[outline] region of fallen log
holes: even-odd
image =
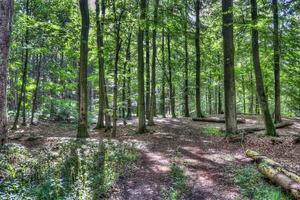
[[[210,122],[217,123],[225,123],[225,119],[214,117],[210,117],[208,118],[192,118],[193,121]],[[237,121],[239,123],[246,123],[246,120],[242,118],[238,118]]]
[[[285,190],[290,192],[296,199],[300,199],[300,176],[299,176],[294,172],[288,170],[283,167],[283,166],[269,158],[263,155],[261,155],[257,152],[251,150],[247,150],[246,152],[246,156],[252,159],[257,163],[257,167],[260,172],[274,183],[284,188]]]
[[[238,133],[251,133],[259,131],[262,131],[266,129],[265,126],[253,126],[255,127],[250,127],[242,128],[238,129]],[[293,125],[293,122],[289,122],[285,121],[287,122],[283,122],[276,124],[275,123],[275,128],[278,129],[287,127]]]

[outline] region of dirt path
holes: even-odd
[[[158,118],[156,121],[156,126],[148,127],[149,133],[141,135],[136,135],[135,131],[137,126],[137,120],[132,120],[125,126],[120,122],[118,129],[118,140],[136,143],[141,155],[141,161],[137,168],[132,171],[127,177],[123,177],[113,190],[109,200],[156,200],[163,199],[163,190],[167,188],[169,184],[168,176],[171,164],[175,163],[183,168],[188,179],[189,194],[184,198],[191,200],[228,200],[235,199],[241,195],[239,191],[232,181],[232,171],[238,167],[249,163],[249,159],[245,158],[243,154],[245,149],[254,149],[293,170],[300,173],[300,143],[293,143],[295,137],[292,135],[300,135],[300,118],[287,118],[283,120],[289,120],[294,122],[293,126],[278,130],[281,138],[260,137],[260,133],[248,135],[243,144],[237,143],[226,143],[221,136],[211,136],[202,133],[204,128],[209,129],[224,128],[224,124],[217,123],[194,122],[190,119],[186,118],[174,119],[166,119]],[[28,147],[33,148],[57,141],[63,138],[72,138],[76,137],[76,126],[67,124],[57,124],[41,123],[37,126],[24,128],[12,133],[10,137],[12,141],[20,142]],[[263,122],[256,116],[247,116],[247,123],[240,126],[252,126]],[[97,131],[90,129],[90,137],[97,139],[105,139],[107,134],[102,131]]]
[[[235,165],[244,159],[241,155],[238,145],[227,147],[220,137],[204,137],[199,134],[199,129],[191,126],[186,120],[164,119],[160,119],[156,121],[156,126],[149,129],[151,133],[143,136],[135,136],[125,139],[130,140],[138,141],[145,144],[143,148],[140,148],[142,157],[140,166],[134,170],[132,174],[126,177],[119,182],[114,192],[110,198],[112,200],[129,200],[134,199],[138,200],[163,199],[163,189],[168,186],[168,174],[170,165],[174,162],[183,167],[188,178],[189,193],[186,199],[236,199],[239,195],[238,188],[234,186],[230,178],[230,169]]]

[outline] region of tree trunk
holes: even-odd
[[[228,135],[235,134],[237,130],[236,109],[236,102],[235,83],[234,60],[234,52],[233,29],[233,0],[222,0],[223,24],[223,28],[222,33],[223,31],[224,49],[224,92],[225,106],[226,134]]]
[[[270,179],[273,183],[277,184],[282,187],[286,190],[290,192],[296,199],[300,199],[300,176],[295,173],[288,170],[278,163],[272,160],[265,156],[261,155],[255,151],[247,150],[246,155],[251,158],[257,163],[257,167],[260,172],[265,176]]]
[[[80,0],[80,9],[82,20],[81,34],[80,55],[80,60],[79,81],[79,117],[77,137],[80,138],[85,138],[89,136],[88,131],[88,103],[87,76],[88,54],[88,46],[89,24],[89,14],[88,1],[86,0]]]
[[[280,79],[280,53],[279,34],[279,28],[278,9],[278,0],[272,0],[273,7],[273,11],[274,37],[274,62],[274,71],[275,91],[275,123],[277,123],[281,121],[281,98]]]
[[[162,54],[162,76],[161,80],[162,84],[161,93],[160,110],[162,117],[164,118],[166,117],[165,106],[165,91],[166,77],[165,60],[165,31],[163,27],[162,36],[162,44],[161,48]]]
[[[175,92],[173,86],[172,75],[172,71],[171,54],[171,40],[169,31],[167,35],[168,51],[168,63],[169,81],[168,79],[169,85],[169,90],[170,102],[171,114],[172,118],[176,118],[175,109]]]
[[[256,0],[251,0],[251,13],[253,25],[252,26],[252,45],[253,63],[255,72],[256,82],[256,87],[259,101],[260,105],[263,115],[264,121],[266,128],[266,134],[270,136],[277,136],[277,135],[272,118],[269,111],[267,96],[266,97],[264,86],[263,77],[260,65],[259,49],[258,38],[258,31],[256,27],[257,23],[257,5]]]
[[[138,133],[143,133],[146,131],[145,114],[145,99],[144,97],[145,93],[144,88],[144,49],[143,45],[144,37],[144,27],[140,25],[139,27],[138,34],[138,120]],[[141,0],[140,3],[140,21],[144,21],[146,17],[146,0]]]
[[[155,115],[156,105],[155,106],[156,102],[155,100],[156,98],[156,59],[157,55],[156,42],[156,36],[157,32],[155,27],[153,30],[152,44],[153,46],[152,64],[151,75],[151,94],[150,113],[148,125],[154,125],[154,121],[153,119]],[[155,0],[154,11],[154,27],[157,25],[158,21],[158,12],[159,0]]]
[[[131,65],[128,65],[127,63],[128,68],[127,83],[127,119],[131,119],[132,117],[132,108],[131,91]],[[130,32],[128,39],[128,44],[126,56],[126,62],[129,63],[131,59],[131,41],[132,33]]]
[[[195,65],[196,73],[196,116],[199,117],[203,117],[202,111],[201,108],[201,88],[200,75],[201,71],[200,48],[200,0],[196,0],[195,5],[196,18],[195,25],[196,29],[195,36],[195,40],[196,58],[196,67]]]
[[[128,38],[126,52],[126,59],[124,63],[123,70],[123,78],[122,83],[123,81],[122,90],[122,116],[124,125],[126,125],[126,118],[128,118],[128,113],[126,117],[126,99],[128,104],[131,104],[130,100],[131,101],[130,97],[127,96],[131,94],[129,92],[128,94],[128,90],[130,90],[130,86],[126,85],[129,83],[127,76],[128,78],[130,76],[129,72],[128,74],[126,73],[131,71],[129,70],[131,69],[127,70],[127,67],[131,68],[128,65],[130,61],[130,56],[131,39],[131,35],[132,33],[130,31]],[[128,107],[127,108],[127,112],[128,110],[131,112],[131,107],[129,110]],[[130,105],[129,105],[130,107],[132,106]],[[128,102],[129,99],[129,103]],[[129,114],[131,115],[131,113]],[[127,89],[127,92],[126,91]]]
[[[145,46],[146,56],[145,60],[146,66],[146,117],[149,121],[150,113],[150,40],[149,29],[149,25],[147,21],[146,23],[145,38]]]
[[[104,19],[102,18],[101,22],[99,18],[100,11],[99,4],[99,0],[97,0],[95,1],[96,13],[96,24],[97,30],[96,34],[97,38],[97,48],[98,58],[99,72],[98,76],[99,80],[99,104],[98,119],[96,127],[96,129],[100,129],[105,127],[104,122],[104,116],[105,102],[104,87],[105,87],[103,78],[105,77],[104,74],[104,66],[103,47],[103,30],[104,32],[103,25],[104,25],[103,21]]]
[[[39,86],[40,80],[41,68],[42,56],[41,54],[38,58],[37,56],[38,62],[37,60],[36,71],[36,82],[33,98],[32,104],[31,121],[30,120],[32,126],[33,124],[34,126],[34,117],[37,106],[37,102],[39,90]]]
[[[189,109],[189,61],[188,44],[188,21],[189,17],[188,12],[188,2],[189,1],[185,0],[185,15],[186,21],[184,22],[185,32],[185,46],[184,44],[185,52],[185,60],[184,77],[184,115],[185,117],[189,117],[190,116]]]
[[[0,1],[0,148],[7,140],[8,125],[7,120],[7,82],[8,68],[9,52],[10,34],[11,30],[12,10],[12,1],[10,0],[4,0]]]

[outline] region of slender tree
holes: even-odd
[[[258,96],[258,98],[262,112],[266,129],[266,134],[270,136],[277,136],[276,130],[273,123],[271,115],[269,111],[267,96],[266,95],[264,86],[263,77],[260,65],[259,48],[259,42],[258,44],[259,37],[257,27],[257,19],[258,21],[257,12],[257,4],[256,0],[251,0],[251,5],[252,27],[252,50],[253,62],[256,80],[256,88]]]
[[[200,0],[196,0],[195,2],[195,6],[196,18],[195,25],[196,29],[195,34],[195,40],[196,58],[196,67],[195,65],[196,73],[196,113],[197,117],[203,117],[201,109],[201,97],[200,78],[201,69],[200,52]]]
[[[154,26],[155,26],[153,30],[152,39],[153,50],[152,51],[152,59],[151,78],[151,98],[150,109],[150,113],[148,125],[154,125],[154,121],[153,119],[155,114],[156,106],[156,65],[157,50],[156,43],[156,34],[157,36],[156,26],[158,22],[158,12],[159,0],[155,0],[154,11]]]
[[[80,10],[82,19],[81,33],[80,54],[80,60],[79,81],[79,117],[78,128],[77,137],[80,138],[85,138],[89,136],[88,131],[88,122],[87,124],[88,116],[88,103],[87,76],[88,54],[88,46],[89,24],[89,13],[88,0],[80,0],[79,2],[80,6]]]
[[[145,96],[144,81],[144,47],[143,43],[144,39],[144,29],[143,24],[146,18],[146,0],[141,0],[140,3],[140,23],[138,33],[138,122],[139,120],[138,129],[138,133],[144,133],[146,130],[145,109],[145,99],[144,94]]]
[[[225,110],[225,118],[226,134],[228,135],[235,134],[237,131],[236,108],[236,102],[235,83],[234,60],[234,53],[233,30],[233,0],[222,0],[223,25],[223,37],[224,43],[223,41],[224,59],[224,88]]]
[[[184,27],[185,31],[184,38],[185,57],[184,76],[184,115],[185,117],[189,117],[190,116],[189,109],[189,61],[188,42],[188,23],[189,19],[188,10],[188,2],[189,1],[185,0],[185,18]]]
[[[128,39],[128,44],[126,56],[126,62],[128,67],[127,84],[127,119],[131,119],[132,117],[132,108],[131,91],[131,65],[129,65],[129,63],[131,59],[131,43],[132,33],[130,32]]]
[[[1,0],[0,3],[0,146],[2,146],[7,140],[7,133],[8,129],[7,118],[7,83],[8,65],[9,51],[10,35],[11,29],[12,7],[12,0]]]
[[[30,120],[31,125],[35,124],[34,123],[34,117],[37,106],[38,95],[39,91],[40,82],[41,68],[42,59],[42,55],[38,56],[37,57],[36,74],[36,81],[34,93],[32,103],[31,122]]]
[[[272,0],[273,12],[273,20],[274,30],[273,28],[274,40],[273,44],[274,46],[274,73],[275,91],[275,123],[281,122],[281,98],[280,79],[280,52],[279,33],[279,28],[278,9],[278,0]]]
[[[166,116],[165,107],[165,91],[166,77],[165,60],[165,31],[163,27],[162,34],[162,43],[161,47],[162,61],[162,73],[161,80],[162,84],[161,89],[160,111],[163,118],[167,117]]]
[[[168,79],[169,87],[170,105],[171,109],[171,114],[172,118],[176,118],[175,107],[175,91],[173,86],[173,82],[172,73],[173,73],[171,59],[171,39],[170,32],[168,32],[167,34],[167,38],[168,56],[168,71],[169,75]]]

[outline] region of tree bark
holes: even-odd
[[[145,70],[146,72],[146,117],[149,121],[150,113],[150,42],[149,27],[148,18],[147,18],[145,34],[145,46],[146,56],[145,60],[146,66],[145,64],[146,70]]]
[[[259,101],[260,105],[263,115],[264,121],[266,128],[266,134],[270,136],[277,136],[277,135],[272,118],[269,111],[267,96],[266,97],[265,91],[262,72],[261,70],[260,63],[259,50],[258,35],[258,31],[256,26],[257,24],[257,5],[256,0],[251,0],[251,8],[252,24],[253,22],[252,29],[252,45],[253,63],[255,72],[256,82],[256,87]]]
[[[165,31],[163,27],[162,36],[162,44],[161,48],[162,54],[162,75],[161,79],[162,85],[161,92],[160,109],[161,114],[164,119],[166,117],[165,106],[165,91],[166,77],[165,60]]]
[[[89,14],[88,1],[86,0],[80,0],[80,9],[82,20],[81,34],[80,53],[80,59],[79,80],[79,117],[78,128],[77,137],[80,138],[84,138],[89,137],[88,130],[88,103],[87,76],[88,54],[88,46],[89,24]]]
[[[222,33],[223,31],[224,49],[223,47],[224,53],[224,92],[225,106],[226,134],[228,135],[235,134],[237,130],[236,109],[236,102],[235,83],[234,60],[234,52],[233,29],[233,0],[222,0],[223,24],[223,28]]]
[[[128,68],[127,83],[127,119],[131,119],[132,117],[132,108],[131,91],[131,65],[128,65],[127,63]],[[132,33],[130,32],[128,39],[128,44],[126,56],[126,62],[129,63],[131,59],[131,41]]]
[[[156,38],[157,33],[155,25],[156,26],[158,22],[158,14],[159,0],[155,0],[154,11],[154,26],[152,38],[153,51],[152,54],[152,59],[151,78],[151,94],[150,109],[150,113],[148,125],[154,125],[154,121],[153,119],[155,115],[156,105],[155,106],[156,102],[156,59],[157,55]]]
[[[184,22],[185,34],[185,42],[184,46],[185,50],[185,59],[184,76],[184,115],[185,117],[189,117],[190,116],[189,109],[189,60],[188,43],[188,23],[189,19],[188,10],[188,2],[189,1],[185,0],[185,17],[186,21]]]
[[[145,96],[144,81],[144,49],[143,45],[144,37],[144,27],[140,25],[139,27],[138,34],[138,133],[143,133],[146,131],[145,108],[145,101],[144,94]],[[140,3],[140,21],[144,22],[146,18],[146,0],[141,0]]]
[[[275,123],[281,122],[281,98],[280,79],[280,53],[279,34],[279,28],[278,9],[278,0],[272,0],[273,12],[273,17],[274,31],[273,29],[274,38],[273,42],[274,48],[274,73],[275,91]]]
[[[196,116],[199,117],[203,117],[202,111],[201,108],[201,82],[200,78],[201,72],[201,64],[200,55],[201,57],[200,50],[200,0],[196,0],[195,5],[196,18],[195,25],[196,29],[195,36],[195,40],[196,58],[196,67],[195,65],[196,73]]]
[[[36,82],[33,98],[32,104],[31,121],[30,120],[31,125],[34,125],[34,117],[37,106],[37,102],[39,90],[40,77],[41,71],[42,56],[41,54],[38,58],[37,56],[38,62],[37,60],[36,71]]]
[[[0,148],[7,140],[8,125],[7,120],[7,85],[8,65],[9,54],[10,34],[11,30],[12,10],[12,0],[3,0],[1,1],[0,2]]]
[[[260,172],[274,183],[277,184],[282,187],[286,190],[290,192],[296,199],[300,199],[300,176],[295,173],[288,170],[278,163],[272,160],[265,156],[261,155],[255,151],[247,150],[246,155],[251,158],[257,163],[257,167]]]
[[[102,18],[101,22],[99,16],[100,15],[100,11],[99,0],[97,0],[95,1],[96,13],[96,23],[97,31],[96,29],[97,45],[98,62],[99,68],[99,72],[98,76],[99,80],[99,104],[98,119],[96,127],[96,129],[100,129],[105,127],[104,122],[105,99],[104,92],[104,87],[105,87],[103,78],[105,77],[104,74],[104,66],[103,47],[103,30],[104,32],[103,25],[104,25],[103,21],[104,19]]]
[[[171,39],[170,34],[168,31],[167,37],[168,53],[168,63],[169,81],[168,79],[169,85],[169,92],[170,100],[171,114],[172,118],[176,118],[175,107],[175,92],[173,87],[172,72],[171,54]]]

